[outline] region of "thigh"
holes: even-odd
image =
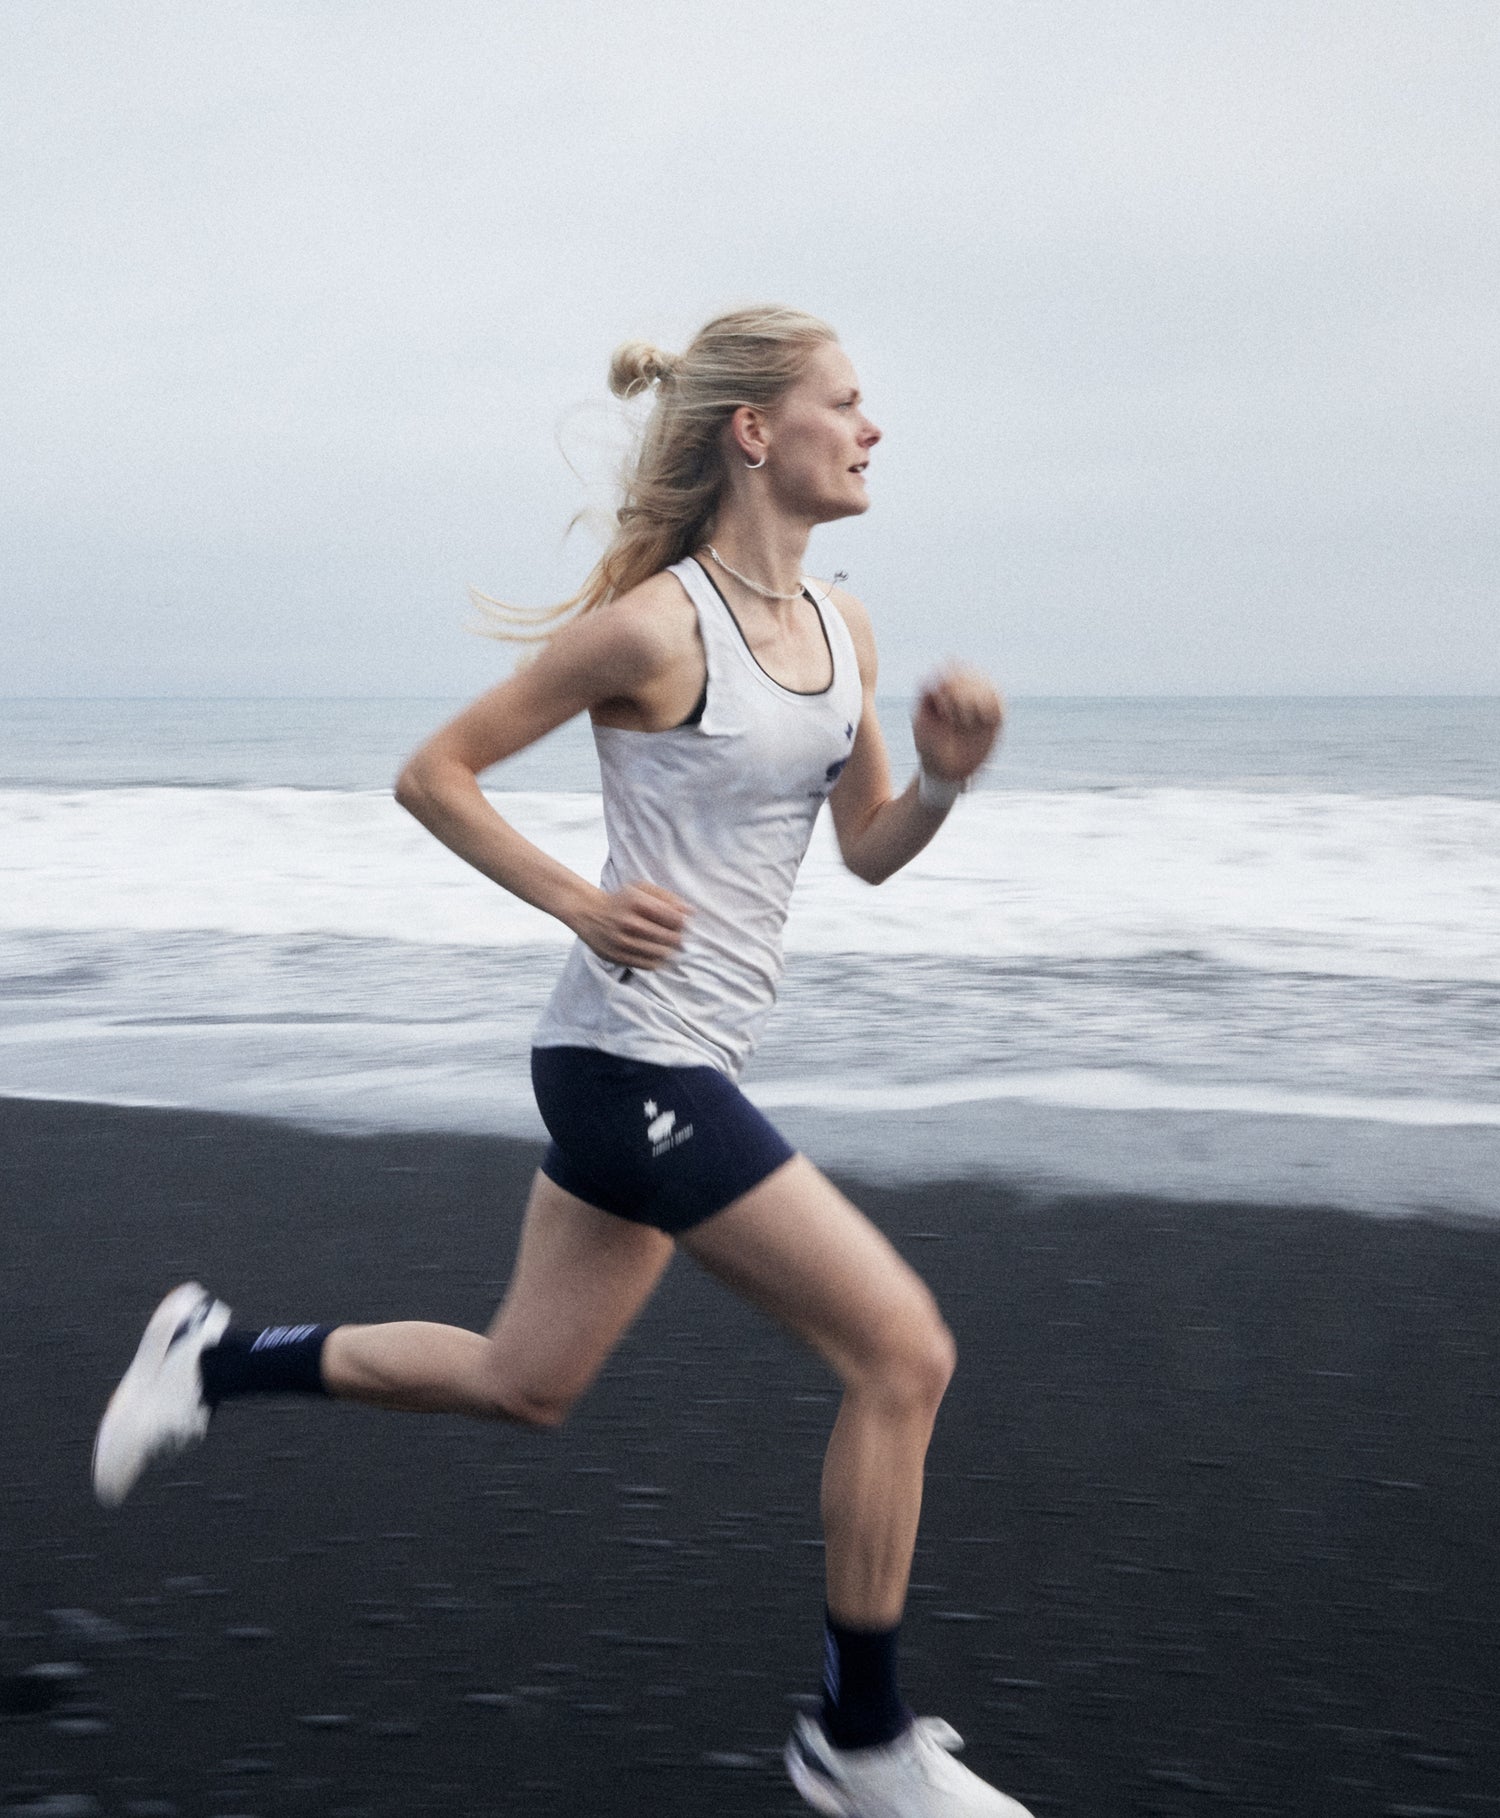
[[[796,1334],[847,1379],[897,1348],[921,1348],[942,1321],[927,1286],[878,1229],[804,1156],[798,1155],[731,1206],[678,1238],[680,1246],[708,1271]]]
[[[630,1222],[589,1205],[538,1173],[528,1203],[515,1265],[507,1291],[488,1332],[492,1365],[507,1382],[534,1388],[539,1395],[568,1401],[587,1387],[648,1299],[674,1253],[671,1239],[655,1229]]]

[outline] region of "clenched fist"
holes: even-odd
[[[977,671],[956,665],[928,681],[921,689],[913,720],[913,739],[923,767],[932,776],[955,782],[965,782],[985,763],[1000,733],[1004,715],[1002,701],[989,679]]]

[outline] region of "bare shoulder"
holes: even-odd
[[[697,635],[697,611],[680,581],[667,571],[652,576],[599,610],[608,617],[620,639],[668,660]]]
[[[591,667],[603,666],[626,691],[647,681],[679,661],[696,637],[696,612],[681,584],[668,573],[655,575],[624,594],[571,622],[549,642],[549,653],[564,661],[582,659]]]
[[[842,586],[831,586],[820,581],[818,585],[825,597],[831,600],[844,620],[855,648],[862,675],[868,680],[872,678],[877,664],[877,647],[873,625],[867,609],[861,600]]]

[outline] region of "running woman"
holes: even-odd
[[[157,1311],[98,1429],[93,1478],[101,1502],[119,1504],[152,1458],[201,1438],[221,1401],[287,1391],[556,1428],[596,1375],[679,1249],[815,1349],[844,1387],[821,1478],[827,1571],[822,1719],[800,1718],[786,1749],[787,1771],[809,1806],[845,1818],[1028,1818],[1023,1809],[953,1759],[960,1738],[942,1720],[913,1717],[898,1688],[897,1653],[930,1434],[955,1362],[954,1343],[927,1288],[873,1225],[747,1101],[735,1084],[771,1007],[782,970],[781,933],[795,876],[825,798],[845,865],[871,885],[887,879],[926,846],[998,738],[1002,704],[985,677],[954,667],[923,687],[913,721],[919,773],[895,794],[875,709],[876,646],[866,609],[848,592],[805,579],[802,564],[813,527],[867,510],[866,467],[881,434],[865,411],[854,369],[829,326],[800,312],[766,306],[712,320],[680,357],[634,342],[615,353],[609,381],[617,396],[655,395],[609,548],[579,596],[546,615],[541,653],[438,732],[401,772],[396,799],[446,845],[497,885],[559,919],[578,936],[535,1036],[532,1081],[551,1141],[532,1189],[509,1289],[486,1335],[428,1322],[231,1329],[228,1309],[194,1283],[174,1289]],[[591,716],[601,767],[609,860],[596,887],[511,828],[480,792],[479,776],[584,711]]]

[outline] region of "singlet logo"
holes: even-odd
[[[808,799],[822,801],[826,799],[848,762],[847,756],[834,762],[827,766],[822,784],[819,787],[807,790]]]
[[[807,791],[809,799],[825,799],[837,782],[849,759],[848,755],[828,764],[825,770],[823,788]],[[852,722],[847,722],[844,731],[844,738],[852,745],[856,729]]]
[[[646,1137],[652,1148],[653,1157],[658,1156],[690,1139],[694,1133],[692,1123],[677,1127],[676,1111],[670,1109],[660,1110],[653,1099],[647,1099],[642,1107],[647,1120]]]

